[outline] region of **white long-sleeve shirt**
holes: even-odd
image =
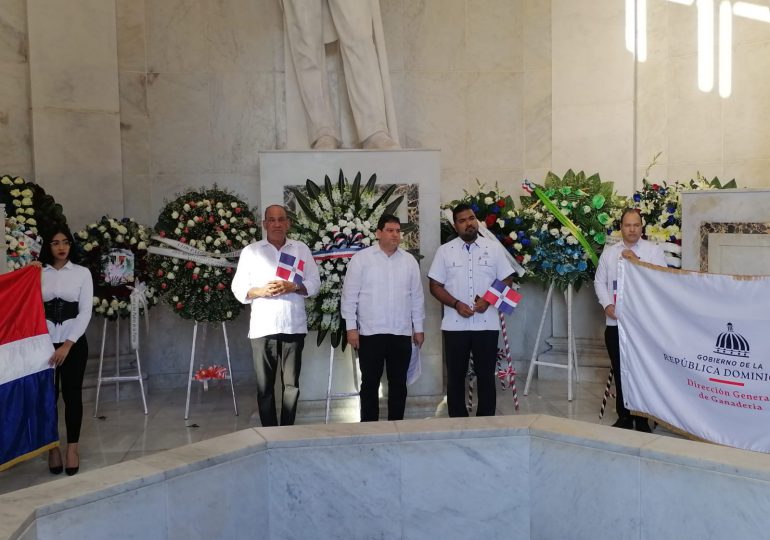
[[[628,247],[622,240],[610,246],[605,247],[601,255],[595,276],[594,285],[597,298],[602,308],[615,304],[615,298],[618,263],[622,256],[623,250],[630,249],[644,262],[665,267],[667,266],[664,253],[661,247],[649,241],[641,239],[635,244]],[[617,326],[617,320],[606,316],[606,326]]]
[[[264,239],[248,246],[242,251],[231,287],[233,294],[240,302],[251,305],[250,327],[248,337],[252,339],[269,335],[282,333],[291,334],[307,334],[307,318],[305,308],[305,296],[295,293],[289,293],[274,297],[248,299],[247,294],[252,287],[264,287],[268,282],[279,279],[276,274],[280,253],[287,253],[304,261],[304,275],[302,283],[306,287],[308,297],[316,295],[320,287],[320,275],[309,248],[302,242],[290,239],[279,250]]]
[[[58,325],[48,320],[46,322],[51,339],[53,343],[62,343],[68,340],[75,342],[85,333],[91,318],[93,303],[93,283],[91,275],[88,269],[69,261],[59,270],[49,265],[45,266],[42,273],[42,298],[44,302],[59,298],[68,302],[78,302],[78,314],[76,318],[67,320]]]
[[[342,292],[341,311],[347,330],[359,329],[360,334],[365,336],[384,334],[410,336],[414,333],[423,332],[423,323],[425,316],[424,295],[418,263],[413,256],[399,247],[390,257],[377,244],[355,254],[348,264]]]
[[[473,307],[476,296],[482,297],[496,279],[502,280],[512,275],[515,271],[508,261],[502,246],[497,240],[492,240],[479,236],[473,243],[467,244],[459,237],[439,247],[427,276],[437,282],[443,284],[447,292],[461,302]],[[491,308],[482,313],[475,313],[469,318],[461,317],[455,309],[445,306],[441,329],[447,331],[458,331],[499,330],[499,318],[497,310]]]

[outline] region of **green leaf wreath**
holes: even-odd
[[[140,282],[149,285],[151,277],[148,261],[148,248],[152,231],[130,218],[116,219],[104,216],[99,221],[90,224],[74,235],[82,251],[81,264],[90,270],[94,284],[93,311],[95,315],[106,317],[110,320],[129,317],[130,313],[130,297],[133,287]],[[115,264],[116,260],[124,261],[123,268],[131,271],[124,273],[121,280],[106,272],[110,264]],[[151,286],[146,286],[145,293],[148,309],[157,304],[158,300],[156,289]]]
[[[38,185],[27,181],[21,177],[15,177],[3,174],[0,178],[0,203],[5,204],[7,216],[15,218],[17,224],[22,226],[34,236],[44,236],[57,226],[66,225],[67,221],[61,205],[55,202],[54,198],[46,193],[44,189]]]
[[[236,265],[230,259],[235,258],[242,249],[259,237],[259,233],[253,212],[244,201],[232,194],[215,186],[211,189],[191,190],[184,193],[166,205],[159,216],[155,228],[159,234],[151,248],[150,265],[153,280],[151,285],[159,291],[162,299],[178,314],[185,319],[214,322],[233,320],[244,306],[232,294],[230,288]],[[171,240],[177,247],[170,249],[164,240]],[[166,255],[156,253],[165,250]]]
[[[341,290],[349,259],[353,253],[370,245],[375,241],[375,231],[378,220],[386,212],[394,215],[404,196],[389,200],[398,186],[377,186],[375,173],[363,184],[360,171],[351,184],[340,169],[337,181],[333,183],[327,175],[320,186],[308,179],[304,190],[292,187],[287,188],[295,197],[298,209],[288,214],[294,225],[292,236],[309,246],[319,267],[321,285],[319,294],[307,300],[308,328],[318,332],[317,342],[319,346],[328,334],[333,347],[346,346],[346,334],[340,311]],[[402,226],[402,231],[412,230],[407,225]]]

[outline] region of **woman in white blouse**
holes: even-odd
[[[55,351],[49,362],[56,370],[55,377],[57,397],[60,391],[64,402],[67,438],[66,461],[63,462],[61,453],[58,447],[49,452],[49,468],[52,474],[59,474],[64,469],[70,477],[79,471],[78,444],[82,419],[82,386],[88,353],[88,347],[85,332],[91,317],[93,292],[93,284],[89,270],[70,261],[70,254],[75,242],[67,226],[60,226],[45,238],[39,260],[43,264],[42,277],[42,295],[45,308],[48,330],[54,345]]]

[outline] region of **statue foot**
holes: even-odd
[[[378,131],[373,134],[363,141],[362,146],[363,149],[392,150],[401,148],[398,142],[393,139],[384,131]]]
[[[311,146],[312,149],[321,150],[332,150],[340,148],[340,142],[334,136],[328,135],[321,135]]]

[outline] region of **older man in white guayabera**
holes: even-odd
[[[616,390],[616,410],[619,418],[612,426],[646,432],[651,432],[647,419],[641,416],[631,415],[629,409],[625,407],[623,398],[618,329],[615,310],[618,264],[621,258],[632,260],[639,260],[656,265],[666,267],[665,255],[661,247],[651,242],[641,239],[643,228],[641,216],[637,209],[626,208],[621,215],[621,241],[604,249],[601,255],[595,276],[594,286],[598,300],[605,312],[606,318],[605,342],[614,375]]]
[[[339,41],[348,93],[359,139],[364,149],[395,149],[400,147],[396,140],[395,125],[384,41],[379,22],[379,5],[377,0],[282,0],[290,53],[294,64],[300,94],[307,114],[311,147],[315,149],[337,149],[341,143],[341,136],[333,115],[325,64],[324,29],[324,4],[328,2],[328,8]]]

